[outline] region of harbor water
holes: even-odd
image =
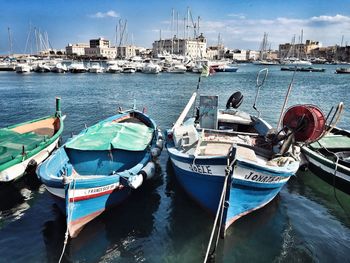
[[[167,153],[164,149],[159,159],[156,176],[135,192],[121,205],[106,212],[87,225],[75,239],[69,240],[62,262],[203,262],[213,223],[214,218],[192,201],[177,183]],[[66,117],[62,141],[79,132],[84,128],[116,113],[118,108],[131,108],[135,100],[137,108],[146,110],[162,130],[171,127],[181,112],[197,85],[198,75],[189,73],[183,74],[160,73],[156,75],[139,73],[131,74],[65,74],[43,73],[17,74],[13,72],[0,72],[0,128],[52,114],[55,107],[55,97],[61,97],[63,113]],[[310,172],[299,171],[272,202],[263,208],[240,219],[228,229],[226,240],[220,240],[216,253],[215,262],[350,262],[350,197],[336,190]],[[65,219],[44,187],[35,181],[35,173],[14,185],[8,185],[5,190],[1,189],[0,209],[0,262],[57,262],[62,251],[66,228]],[[345,105],[345,111],[338,126],[350,130],[350,75],[334,74],[336,66],[322,64],[326,72],[296,72],[288,105],[305,103],[318,105],[326,114],[342,100]],[[199,94],[219,95],[219,103],[223,108],[231,93],[240,90],[245,97],[240,109],[254,113],[253,106],[256,89],[256,74],[261,67],[249,64],[240,66],[236,73],[218,73],[201,80]],[[259,95],[257,106],[265,120],[276,126],[286,92],[294,72],[281,71],[279,66],[270,66],[268,77]]]

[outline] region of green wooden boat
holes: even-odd
[[[350,195],[350,131],[337,128],[333,128],[331,132],[322,137],[319,141],[314,142],[307,146],[302,147],[302,150],[308,162],[308,166],[311,171],[319,177],[334,187]]]
[[[30,166],[35,166],[44,161],[57,146],[63,130],[63,124],[64,116],[61,116],[60,105],[60,98],[56,98],[56,111],[54,115],[37,119],[19,124],[0,129],[0,183],[12,182],[22,177]]]

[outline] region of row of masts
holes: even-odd
[[[200,16],[197,17],[197,21],[194,20],[193,17],[191,9],[188,6],[187,9],[186,15],[183,19],[183,39],[186,40],[195,39],[199,36],[200,22]],[[179,25],[180,21],[179,17],[179,13],[180,12],[176,11],[176,22],[175,19],[175,11],[176,10],[172,9],[171,16],[171,23],[170,34],[171,44],[171,52],[172,54],[176,53],[179,54],[179,49],[180,45],[179,40]],[[162,35],[162,31],[160,28],[159,33],[159,40],[161,44],[160,53],[162,53],[162,39],[163,41]],[[193,30],[193,35],[192,37],[189,30]],[[174,42],[176,42],[176,45],[174,45]]]
[[[43,50],[48,50],[52,49],[52,46],[49,40],[48,33],[45,31],[43,32],[39,29],[35,27],[32,27],[30,23],[30,26],[26,41],[24,52],[25,53],[30,52],[28,53],[32,54],[34,53],[34,49],[35,47],[37,53],[38,53]],[[13,56],[14,52],[13,47],[13,38],[11,29],[8,26],[8,30],[9,52],[9,56]]]

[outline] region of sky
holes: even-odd
[[[0,0],[0,54],[8,54],[10,50],[9,37],[9,31],[14,53],[21,53],[35,49],[34,38],[34,28],[43,35],[47,33],[51,46],[56,49],[63,49],[69,43],[88,43],[90,39],[101,37],[108,39],[114,44],[116,32],[116,26],[119,20],[127,21],[127,40],[129,44],[151,48],[153,41],[163,38],[170,38],[173,34],[177,34],[177,13],[179,17],[178,30],[179,37],[183,37],[184,33],[183,21],[189,7],[195,24],[199,15],[199,30],[208,39],[208,45],[217,45],[219,33],[222,44],[231,49],[246,49],[259,50],[265,31],[268,35],[268,41],[273,49],[278,49],[279,44],[291,42],[293,35],[298,43],[303,29],[303,40],[309,39],[321,42],[323,46],[340,45],[343,37],[343,45],[350,44],[350,0],[283,0],[279,1],[245,0],[202,0],[198,1],[172,0],[45,0]],[[175,18],[172,27],[172,10],[174,10]],[[188,27],[192,36],[192,28]]]

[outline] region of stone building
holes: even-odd
[[[67,56],[84,56],[85,54],[85,48],[88,48],[89,46],[89,44],[83,43],[79,43],[75,44],[68,44],[65,49],[66,51]]]
[[[199,58],[206,57],[206,52],[207,40],[202,34],[196,38],[192,39],[181,39],[174,36],[174,38],[170,39],[158,40],[153,43],[153,56],[156,56],[165,52],[170,54],[174,54],[186,56],[190,56],[194,58]]]
[[[284,58],[289,58],[293,57],[298,58],[304,58],[308,56],[311,52],[313,50],[320,47],[320,43],[318,41],[306,40],[306,44],[301,43],[297,44],[290,43],[282,44],[279,45],[279,58],[283,59]]]

